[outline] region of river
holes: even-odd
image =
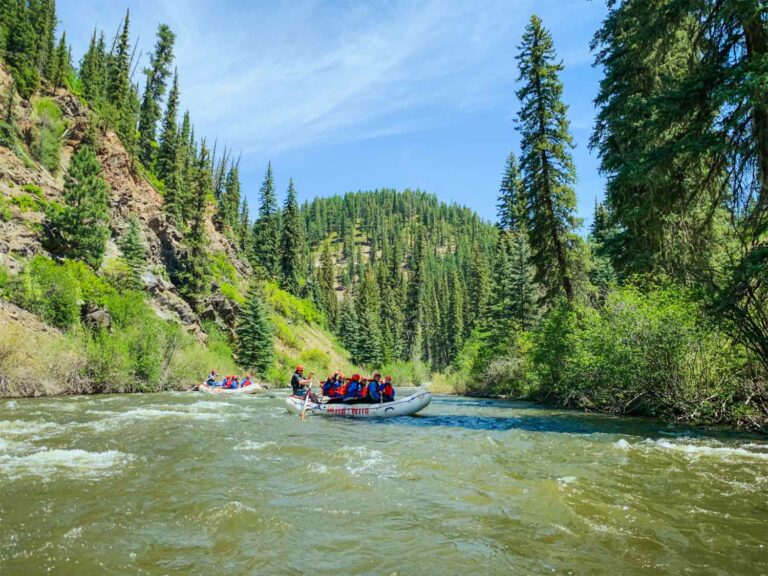
[[[558,411],[531,404],[455,397],[435,397],[422,416],[363,422],[314,416],[303,422],[285,412],[282,392],[270,396],[226,398],[191,393],[0,400],[0,575],[199,574],[393,574],[402,575],[495,574],[768,574],[768,439],[675,426],[655,421]]]

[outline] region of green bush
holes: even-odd
[[[311,365],[317,367],[317,373],[321,374],[328,371],[330,367],[330,358],[328,354],[316,348],[311,348],[300,352],[299,361],[303,364]]]
[[[7,222],[11,220],[13,216],[11,209],[6,201],[3,197],[0,197],[0,221]]]
[[[43,199],[43,195],[41,187],[37,185],[33,184],[27,184],[21,187],[21,190],[31,195],[36,197],[41,200]]]
[[[45,257],[36,256],[24,269],[12,283],[11,290],[11,298],[16,304],[37,314],[50,323],[60,328],[70,328],[78,322],[80,314],[80,305],[81,293],[79,284],[66,268]]]
[[[289,347],[297,350],[301,348],[302,344],[301,340],[296,335],[294,330],[284,319],[284,318],[276,314],[270,315],[270,320],[275,330],[276,337],[284,344]]]
[[[24,213],[31,211],[36,211],[40,208],[40,204],[38,200],[29,196],[13,196],[11,199],[11,203],[19,207],[21,212]]]
[[[55,102],[49,98],[42,98],[33,103],[33,113],[32,142],[30,149],[33,157],[52,173],[56,173],[59,169],[60,159],[61,139],[67,127],[67,123],[63,118],[60,110]]]
[[[658,288],[643,294],[631,286],[608,293],[604,306],[600,310],[584,307],[571,309],[565,304],[555,307],[545,319],[534,338],[533,360],[541,384],[540,393],[543,398],[565,405],[620,413],[631,412],[654,415],[714,419],[726,418],[727,404],[734,406],[744,394],[740,373],[746,368],[744,352],[736,348],[727,337],[708,324],[698,304],[686,293],[675,287]]]
[[[310,300],[299,298],[281,289],[274,282],[267,282],[264,291],[269,305],[275,312],[295,322],[312,323],[320,325],[324,324],[324,316]]]

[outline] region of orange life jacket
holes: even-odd
[[[358,394],[357,396],[361,398],[366,398],[368,394],[368,384],[365,384],[359,388]]]

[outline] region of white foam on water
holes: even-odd
[[[79,539],[82,535],[82,527],[74,527],[65,533],[62,537],[66,540],[74,540]]]
[[[271,446],[275,446],[276,442],[272,441],[262,442],[257,442],[249,440],[235,446],[233,450],[246,451],[257,451]]]
[[[73,477],[95,478],[116,473],[136,457],[116,451],[90,452],[78,449],[55,449],[45,450],[22,456],[0,456],[0,473],[6,474],[12,478],[18,478],[26,476],[34,476],[47,479],[58,474]]]
[[[351,474],[355,476],[366,475],[375,475],[381,477],[392,477],[396,476],[396,469],[393,463],[385,458],[382,452],[362,446],[344,446],[338,452],[347,458],[346,470]]]
[[[558,477],[557,480],[558,484],[562,486],[575,483],[578,479],[577,477],[573,476],[565,476],[563,477]]]
[[[18,406],[17,402],[13,400],[9,401],[7,401],[4,405],[5,408],[9,410],[15,410]]]
[[[13,438],[22,437],[26,440],[35,440],[54,436],[63,430],[62,425],[56,423],[37,420],[32,421],[16,420],[0,420],[0,437],[9,437]]]
[[[190,412],[175,410],[168,410],[153,408],[137,408],[123,412],[97,411],[89,410],[87,414],[103,416],[102,420],[87,423],[86,425],[98,431],[112,430],[115,426],[132,424],[137,421],[148,420],[154,420],[167,417],[174,417],[189,420],[219,420],[226,419],[226,415],[207,412]]]
[[[20,442],[17,442],[0,438],[0,454],[11,454],[24,452],[28,449],[28,445]]]
[[[768,460],[768,452],[760,452],[746,449],[754,444],[744,444],[736,447],[721,445],[697,444],[661,439],[656,440],[648,439],[638,443],[631,444],[622,439],[613,444],[617,447],[626,450],[631,449],[643,449],[666,450],[677,452],[693,458],[708,457],[731,458],[751,459]]]

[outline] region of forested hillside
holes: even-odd
[[[764,428],[768,419],[768,103],[768,12],[762,2],[609,1],[609,13],[590,46],[604,75],[595,101],[599,110],[591,142],[575,143],[563,97],[562,63],[546,25],[534,15],[523,32],[515,65],[518,145],[499,169],[498,222],[484,222],[468,208],[443,203],[434,195],[417,190],[352,192],[299,204],[293,180],[285,191],[275,189],[272,164],[266,166],[256,205],[249,207],[240,181],[240,154],[195,131],[194,115],[179,108],[183,82],[174,69],[175,33],[163,23],[139,74],[128,12],[114,38],[94,30],[88,51],[76,60],[57,24],[54,0],[0,0],[0,191],[1,320],[8,328],[0,338],[0,384],[4,393],[80,390],[154,390],[192,383],[209,369],[251,370],[270,382],[283,382],[297,359],[321,372],[333,368],[394,371],[398,382],[429,380],[443,390],[536,399],[563,406]],[[576,144],[592,146],[608,185],[587,232],[576,214],[576,169],[570,152]],[[23,373],[36,365],[34,378],[64,383],[38,390]]]
[[[161,24],[144,73],[143,90],[133,74],[136,64],[128,13],[113,40],[96,31],[88,50],[76,65],[63,32],[58,33],[54,1],[20,2],[0,1],[0,84],[2,115],[0,126],[0,298],[0,325],[0,392],[7,394],[37,394],[65,392],[158,390],[195,384],[213,367],[227,373],[255,372],[262,381],[285,384],[292,365],[299,361],[320,372],[337,366],[352,370],[347,353],[327,331],[323,314],[311,303],[279,288],[275,271],[260,267],[254,237],[269,217],[260,218],[254,226],[240,196],[237,160],[195,133],[190,114],[179,111],[180,80],[173,72],[174,33]],[[284,261],[291,249],[276,244],[280,233],[291,229],[282,226],[275,231],[276,255]]]

